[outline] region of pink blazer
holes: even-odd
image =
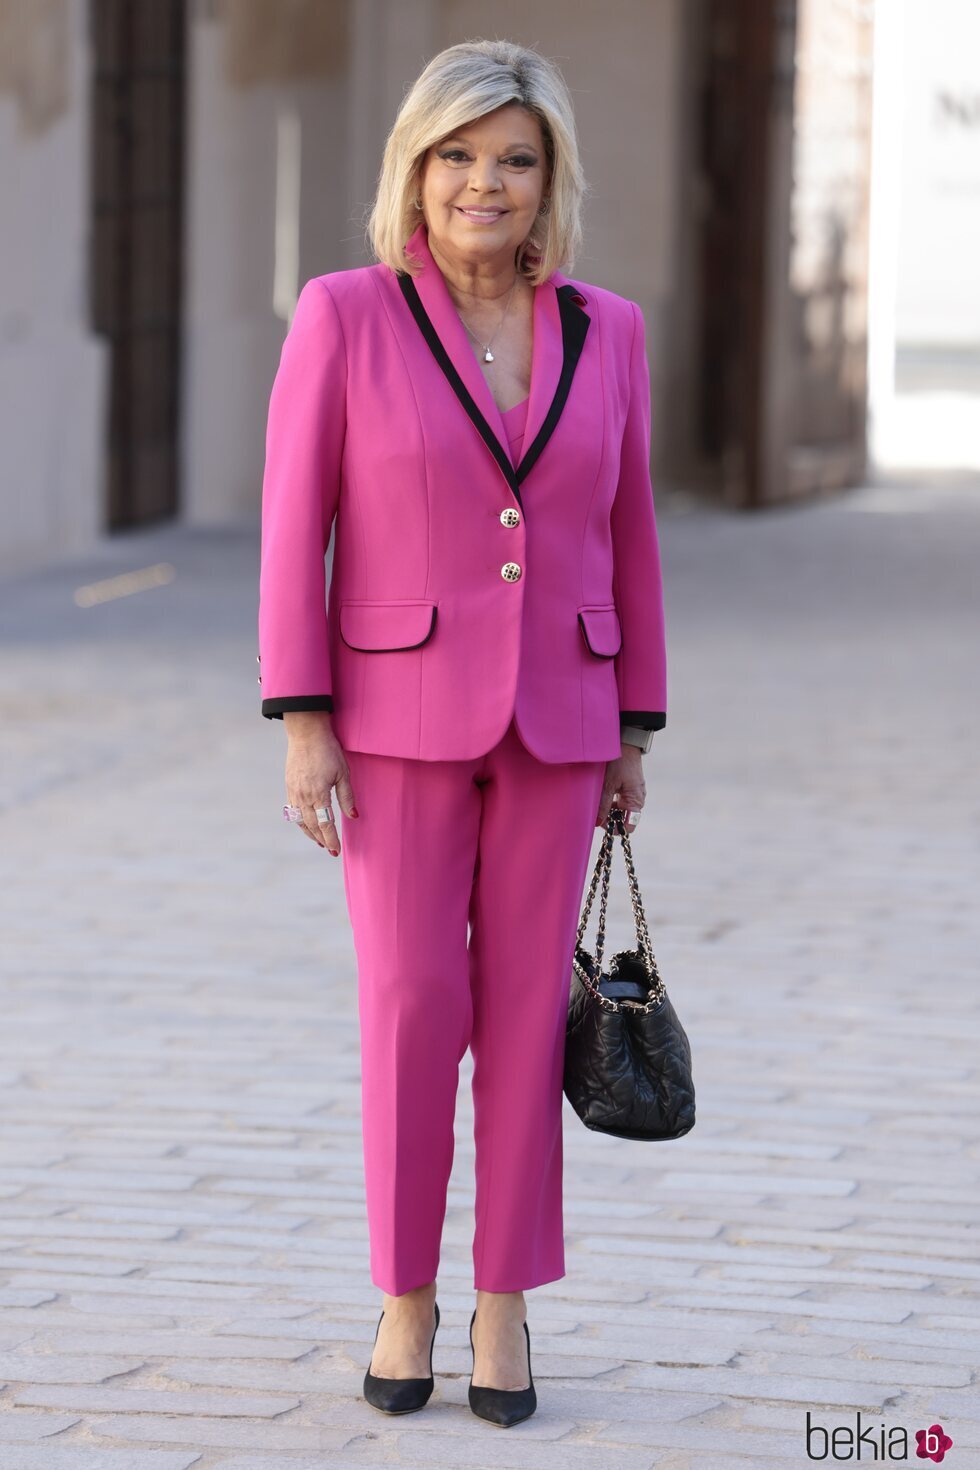
[[[522,455],[515,468],[504,423],[420,224],[407,246],[425,265],[417,279],[379,264],[314,276],[301,292],[271,393],[266,440],[258,623],[263,714],[271,718],[296,709],[331,709],[336,737],[348,749],[433,760],[473,759],[493,748],[514,717],[525,745],[543,762],[610,760],[620,755],[620,724],[661,728],[666,718],[665,634],[660,558],[650,474],[650,397],[643,317],[637,304],[606,289],[573,281],[556,271],[534,292],[532,370]],[[335,544],[328,594],[324,558],[335,521]]]

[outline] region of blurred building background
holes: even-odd
[[[971,278],[979,225],[980,48],[949,43],[956,0],[906,0],[876,9],[869,0],[443,0],[0,0],[0,376],[0,435],[4,448],[2,565],[18,567],[85,550],[105,533],[174,518],[191,525],[224,525],[255,514],[259,503],[267,400],[284,332],[301,285],[312,274],[369,262],[362,231],[388,129],[404,91],[432,53],[465,37],[496,34],[536,46],[559,62],[573,91],[589,183],[585,250],[570,272],[635,298],[646,312],[651,352],[654,475],[659,494],[704,497],[734,508],[754,508],[858,485],[869,473],[868,455],[929,464],[936,406],[962,438],[943,437],[949,463],[980,464],[972,407],[980,376],[980,303]]]

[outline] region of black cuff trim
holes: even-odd
[[[631,725],[650,730],[658,730],[664,728],[666,723],[666,713],[637,710],[620,710],[620,725]]]
[[[285,712],[302,711],[324,711],[332,712],[334,707],[332,695],[319,695],[295,696],[263,699],[261,703],[261,713],[266,718],[282,718]]]

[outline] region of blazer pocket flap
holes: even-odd
[[[433,630],[436,613],[436,602],[425,600],[344,600],[340,607],[340,633],[345,643],[352,648],[367,651],[378,651],[416,648],[426,642]]]
[[[597,656],[609,658],[613,657],[620,651],[622,640],[621,629],[618,612],[615,605],[588,605],[578,608],[578,619],[587,647]]]

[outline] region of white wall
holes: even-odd
[[[876,467],[927,472],[937,468],[976,471],[980,466],[980,296],[976,284],[976,262],[980,245],[980,15],[964,0],[897,0],[893,7],[879,7],[875,24],[875,137],[872,172],[872,212],[869,322],[870,449]]]
[[[68,0],[49,22],[47,36],[18,35],[40,51],[39,72],[23,71],[25,91],[6,86],[0,92],[0,177],[3,181],[3,227],[0,231],[0,443],[2,447],[0,569],[13,570],[87,548],[101,530],[105,460],[106,355],[102,343],[88,329],[88,107],[87,0]],[[42,87],[50,89],[46,103],[38,95]]]
[[[189,28],[181,420],[182,516],[192,523],[218,523],[253,511],[260,502],[266,411],[286,324],[286,309],[277,298],[285,277],[292,276],[292,303],[302,283],[312,275],[347,265],[340,241],[351,232],[344,204],[346,82],[330,76],[237,85],[227,76],[224,23],[203,6],[194,14]],[[298,163],[299,217],[289,218],[294,191],[288,178],[277,192],[277,162],[281,158],[286,173]],[[298,257],[290,270],[289,240],[298,237]],[[285,139],[280,143],[280,119],[285,119]],[[280,211],[277,255],[277,202]]]
[[[977,261],[980,256],[980,8],[963,0],[904,0],[903,111],[901,130],[901,199],[898,223],[896,334],[898,342],[976,346],[980,354],[980,291],[977,287]],[[951,100],[952,108],[943,105],[943,98]]]

